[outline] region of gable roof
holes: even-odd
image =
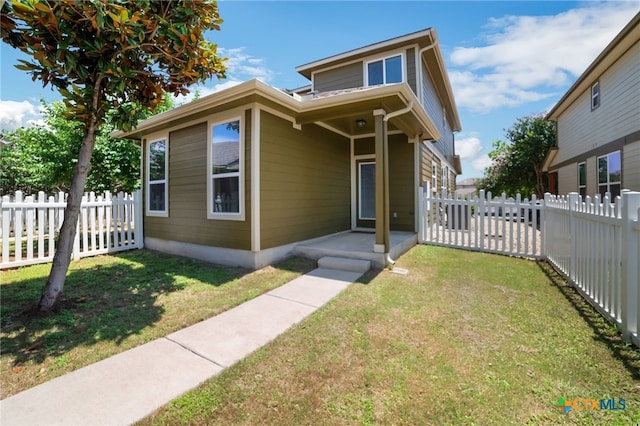
[[[636,43],[640,40],[640,11],[621,31],[598,56],[562,97],[545,116],[547,120],[557,121],[558,117],[586,90],[610,67],[632,47]]]
[[[450,115],[449,121],[454,131],[461,131],[461,125],[453,93],[439,45],[436,31],[432,27],[419,31],[382,41],[305,64],[296,67],[296,71],[311,80],[313,72],[331,67],[337,64],[358,60],[373,55],[405,46],[409,47],[417,44],[418,48],[422,54],[425,61],[429,66],[430,75],[440,96]]]

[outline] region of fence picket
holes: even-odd
[[[64,192],[48,197],[40,191],[36,196],[25,196],[20,192],[16,192],[13,197],[5,195],[0,203],[0,232],[2,252],[0,267],[2,269],[52,261],[57,237],[62,224],[66,202]],[[73,259],[111,252],[143,247],[141,206],[136,205],[142,198],[138,192],[132,196],[119,194],[118,198],[113,198],[106,192],[104,197],[91,193],[83,196],[73,248]],[[114,247],[110,245],[112,233],[120,239]],[[116,217],[119,222],[112,222],[112,217]]]

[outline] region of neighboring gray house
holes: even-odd
[[[639,12],[593,62],[548,114],[547,119],[557,122],[557,148],[552,149],[547,156],[543,170],[549,173],[550,187],[555,193],[564,194],[578,191],[582,196],[609,193],[614,197],[620,194],[621,189],[640,190],[640,14]]]

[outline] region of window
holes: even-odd
[[[243,149],[242,122],[239,117],[232,120],[216,123],[211,126],[211,142],[209,152],[209,165],[210,175],[208,188],[209,198],[209,218],[236,220],[244,220],[243,207]]]
[[[591,110],[594,110],[600,106],[600,95],[599,82],[595,82],[591,87]]]
[[[616,196],[620,195],[621,187],[621,158],[620,151],[617,151],[604,156],[598,157],[598,176],[599,192],[602,198],[608,191],[611,195],[611,200],[615,199]]]
[[[168,211],[168,197],[167,182],[168,160],[166,138],[155,140],[148,144],[147,159],[147,194],[146,198],[147,208],[147,215],[166,216]]]
[[[367,85],[370,86],[383,84],[398,83],[403,81],[402,55],[399,55],[382,59],[366,63],[366,77]]]
[[[441,171],[441,177],[442,187],[444,187],[447,191],[448,189],[448,167],[446,166],[442,166]]]
[[[586,164],[587,163],[583,162],[578,164],[578,191],[583,200],[586,196]]]
[[[432,191],[436,191],[438,190],[437,179],[437,171],[438,167],[437,163],[433,162],[432,163],[432,176],[431,183]]]

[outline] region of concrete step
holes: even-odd
[[[318,267],[322,268],[347,271],[364,273],[368,271],[371,267],[371,261],[365,260],[346,258],[340,257],[326,256],[318,259]]]

